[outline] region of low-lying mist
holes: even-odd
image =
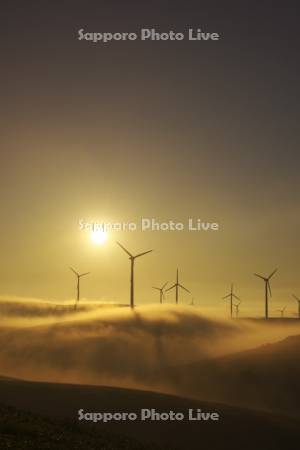
[[[203,315],[200,307],[167,305],[154,305],[137,307],[133,312],[129,308],[116,305],[100,305],[94,302],[87,302],[75,312],[74,303],[68,302],[57,307],[50,302],[29,299],[21,300],[0,301],[1,326],[0,331],[0,353],[1,375],[35,380],[74,383],[115,385],[181,393],[180,381],[176,380],[176,368],[181,368],[193,363],[252,348],[268,342],[274,342],[290,335],[298,334],[299,330],[298,324],[288,325],[279,324],[266,325],[263,321],[229,320],[216,319],[213,313]]]

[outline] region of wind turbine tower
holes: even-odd
[[[176,304],[178,304],[179,296],[179,288],[183,289],[184,290],[189,293],[190,293],[190,291],[182,285],[179,282],[179,277],[178,270],[177,268],[176,276],[176,280],[175,284],[171,286],[171,287],[166,290],[166,292],[175,288],[175,298]]]
[[[74,273],[77,278],[77,296],[75,306],[74,304],[74,308],[76,311],[80,298],[80,281],[81,277],[85,276],[91,273],[89,272],[80,274],[71,267],[70,266],[70,270]]]
[[[151,250],[137,254],[138,255],[132,255],[123,245],[118,242],[117,243],[129,257],[131,263],[131,267],[130,286],[130,307],[133,308],[134,308],[134,267],[135,259],[151,252],[153,251]]]
[[[233,305],[234,307],[233,300],[234,298],[240,301],[241,302],[240,298],[234,294],[233,290],[234,286],[235,285],[231,284],[231,290],[229,294],[222,298],[225,299],[230,298],[230,317],[233,318]]]
[[[277,311],[281,313],[281,318],[284,318],[284,314],[287,307],[286,305],[284,308],[277,310]]]
[[[293,295],[294,299],[298,302],[298,317],[300,320],[300,298],[296,297],[298,296]]]
[[[239,303],[235,303],[233,306],[235,307],[235,317],[238,318],[239,316],[239,307],[241,303],[241,300],[239,300]]]
[[[153,289],[158,290],[160,293],[160,304],[162,304],[164,299],[165,299],[164,290],[166,286],[168,283],[167,281],[161,288],[157,287],[153,287]]]
[[[262,276],[256,273],[254,275],[260,278],[264,281],[265,285],[265,319],[268,319],[269,317],[269,295],[272,296],[272,293],[270,285],[270,280],[277,271],[279,269],[276,269],[267,277]]]

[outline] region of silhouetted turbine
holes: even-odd
[[[271,297],[272,295],[270,284],[270,280],[275,273],[276,273],[278,269],[276,269],[268,276],[270,277],[264,277],[260,275],[255,273],[254,275],[264,280],[265,284],[265,318],[268,319],[269,315],[269,307],[268,303],[269,299],[269,293]]]
[[[176,276],[176,280],[175,284],[170,287],[171,288],[166,289],[166,292],[175,288],[175,296],[176,304],[178,304],[178,289],[179,287],[189,293],[191,292],[179,283],[179,279],[178,270],[177,268]]]
[[[298,302],[298,317],[300,320],[300,300],[297,296],[293,295],[294,299]]]
[[[284,316],[284,313],[287,307],[286,305],[284,308],[276,310],[281,313],[281,318],[285,317]]]
[[[77,279],[77,297],[76,302],[74,306],[74,309],[78,309],[77,308],[80,298],[80,278],[89,274],[91,273],[89,272],[81,274],[80,274],[77,272],[71,267],[70,266],[70,270],[76,275]]]
[[[241,300],[239,300],[239,303],[235,304],[234,302],[233,306],[235,307],[235,315],[237,319],[239,315],[239,307],[241,303]]]
[[[235,285],[231,284],[231,290],[229,294],[222,298],[225,299],[230,298],[230,315],[232,319],[233,317],[233,298],[237,299],[237,300],[241,301],[239,297],[236,296],[233,292],[233,286]]]
[[[147,252],[140,253],[136,255],[132,255],[123,245],[118,242],[117,243],[129,256],[129,258],[131,262],[131,271],[130,290],[130,304],[131,308],[134,308],[134,263],[135,259],[153,251],[154,250],[145,251]]]
[[[158,290],[160,293],[160,304],[162,304],[164,299],[165,299],[164,290],[167,284],[168,284],[168,280],[161,288],[157,287],[153,287],[153,289]]]

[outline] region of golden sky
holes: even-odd
[[[82,12],[77,4],[71,17],[62,8],[59,21],[54,21],[54,6],[45,11],[36,7],[32,24],[32,10],[7,12],[6,28],[8,43],[3,61],[4,105],[0,165],[1,201],[0,270],[1,294],[56,299],[72,298],[75,293],[75,280],[68,268],[73,265],[79,272],[91,271],[91,275],[82,281],[82,297],[128,302],[129,261],[115,242],[116,238],[134,253],[150,249],[155,251],[136,262],[136,298],[139,303],[158,301],[158,294],[150,287],[174,281],[177,266],[182,284],[191,290],[196,303],[224,307],[221,297],[228,292],[233,281],[246,309],[263,313],[263,285],[252,273],[270,274],[276,267],[280,269],[272,281],[273,295],[271,310],[286,304],[293,310],[292,292],[300,296],[298,271],[300,259],[297,243],[299,223],[299,136],[296,115],[299,107],[294,100],[298,85],[295,68],[295,49],[279,38],[277,26],[283,16],[293,35],[294,15],[284,10],[270,22],[259,23],[237,7],[235,28],[229,23],[225,13],[213,8],[204,15],[199,7],[195,12],[172,10],[172,21],[164,11],[147,11],[152,19],[160,17],[159,26],[166,29],[169,19],[178,30],[188,23],[197,26],[201,18],[208,27],[227,37],[215,44],[177,43],[117,43],[108,47],[92,47],[76,40],[76,30],[79,23],[89,23],[91,29],[137,27],[131,14],[113,15],[107,10]],[[219,232],[122,232],[111,235],[103,246],[94,246],[87,234],[79,231],[78,220],[119,222],[139,221],[141,217],[152,217],[158,220],[186,221],[190,217],[220,224]],[[243,27],[246,23],[254,29],[251,38]],[[181,301],[190,302],[189,296],[183,293]],[[16,39],[14,33],[18,29],[23,39]],[[267,19],[267,11],[261,9],[261,17]]]

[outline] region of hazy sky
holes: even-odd
[[[273,281],[274,299],[270,311],[288,303],[291,313],[296,306],[290,298],[292,291],[300,296],[298,231],[300,223],[299,204],[299,6],[293,1],[227,2],[175,1],[143,2],[61,1],[54,4],[48,1],[6,2],[1,13],[1,56],[2,116],[0,181],[1,185],[1,294],[60,299],[74,297],[74,277],[67,267],[71,265],[80,271],[91,271],[92,275],[83,281],[82,295],[89,298],[109,299],[124,302],[128,300],[129,261],[114,241],[118,239],[135,253],[152,248],[156,251],[138,261],[136,267],[136,293],[138,302],[152,302],[158,298],[151,286],[173,281],[177,265],[182,273],[182,283],[192,290],[196,302],[224,307],[220,298],[234,281],[245,306],[263,312],[263,285],[253,274],[254,270],[266,275],[279,266],[279,271]],[[220,232],[146,232],[114,233],[102,247],[93,245],[87,233],[79,231],[78,220],[137,221],[143,216],[164,220],[186,221],[189,216],[220,224]],[[208,42],[175,41],[93,43],[76,39],[80,28],[93,32],[138,32],[142,28],[155,28],[159,31],[187,32],[189,27],[220,34],[221,40]]]

